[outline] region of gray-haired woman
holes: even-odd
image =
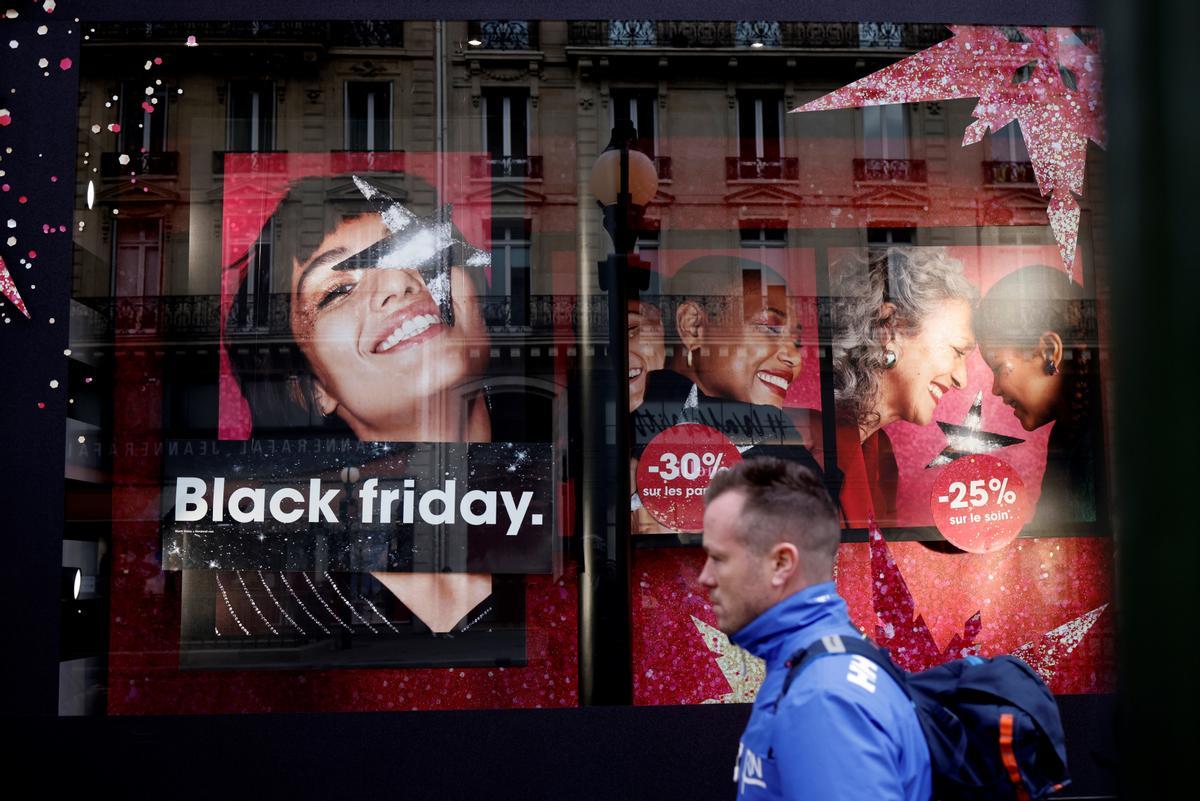
[[[947,392],[962,388],[967,382],[966,361],[976,346],[971,317],[979,294],[963,275],[962,265],[939,248],[894,247],[871,255],[869,260],[844,263],[833,288],[832,341],[836,411],[838,419],[837,463],[844,476],[840,499],[846,527],[863,527],[872,516],[880,525],[894,521],[898,471],[890,442],[880,429],[900,419],[922,426],[931,423],[938,403]]]

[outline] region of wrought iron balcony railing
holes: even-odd
[[[207,44],[252,44],[288,42],[303,42],[336,47],[366,46],[379,47],[403,47],[403,22],[364,20],[341,21],[261,20],[248,21],[230,20],[181,22],[123,22],[96,24],[85,47],[133,41],[140,44],[150,41],[182,41],[190,35]]]
[[[471,45],[470,51],[485,50],[538,50],[538,25],[536,21],[524,20],[480,20],[469,22],[469,43],[479,41],[479,45]]]
[[[568,45],[576,47],[638,48],[747,48],[759,44],[764,48],[824,48],[839,49],[889,48],[916,50],[931,46],[951,35],[944,26],[930,24],[798,22],[786,22],[766,20],[717,21],[621,20],[586,20],[568,22]]]
[[[799,176],[799,158],[789,157],[774,159],[744,159],[730,156],[726,161],[726,177],[727,181],[744,180],[797,180]]]
[[[928,180],[925,160],[872,158],[872,159],[854,159],[854,177],[856,181],[870,181],[916,183],[924,183]]]
[[[131,154],[101,153],[101,176],[107,178],[121,177],[135,173],[139,176],[178,176],[178,153],[171,151],[162,151]],[[120,160],[122,155],[129,155],[129,162],[123,165]]]
[[[1036,178],[1032,163],[1025,161],[986,161],[982,163],[983,169],[983,184],[988,185],[1027,184],[1036,184]]]
[[[532,180],[542,180],[542,156],[472,156],[470,162],[470,174],[472,179],[503,178],[526,178]]]

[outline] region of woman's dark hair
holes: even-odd
[[[722,255],[701,256],[689,261],[664,283],[664,289],[667,294],[660,306],[663,317],[668,323],[664,331],[674,333],[678,342],[679,334],[676,325],[676,312],[680,304],[688,302],[696,303],[710,319],[730,318],[739,322],[761,311],[760,299],[764,299],[782,309],[786,303],[787,289],[785,279],[772,268],[760,262],[744,258]],[[735,295],[728,294],[731,286],[739,287],[741,291]]]
[[[993,285],[981,301],[976,318],[976,335],[982,343],[1031,349],[1036,347],[1042,335],[1047,332],[1057,332],[1067,350],[1096,346],[1095,305],[1084,299],[1082,289],[1061,270],[1045,265],[1030,265],[1011,272]]]
[[[337,416],[324,417],[315,401],[311,365],[291,333],[291,283],[293,264],[307,262],[326,235],[345,220],[380,211],[378,201],[368,200],[354,183],[357,176],[396,200],[419,210],[422,216],[438,211],[434,189],[419,177],[397,172],[374,174],[356,172],[303,178],[292,184],[243,257],[228,268],[245,272],[225,319],[224,344],[236,381],[251,410],[253,430],[321,427],[349,432],[349,428]],[[259,309],[250,310],[246,276],[254,272],[263,277],[269,273],[286,291],[272,293],[267,304],[260,297],[253,300]],[[478,271],[470,271],[473,278],[479,280]]]

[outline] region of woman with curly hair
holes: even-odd
[[[840,498],[845,527],[864,527],[872,517],[881,525],[894,522],[898,471],[891,443],[881,429],[900,419],[918,425],[931,424],[938,403],[946,393],[963,387],[967,380],[966,360],[975,348],[972,317],[978,293],[963,275],[962,265],[939,248],[894,247],[872,254],[865,264],[861,261],[841,265],[843,272],[833,289],[832,342],[836,412],[838,420],[837,465],[844,475]]]

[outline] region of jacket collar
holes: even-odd
[[[779,654],[785,644],[791,649],[805,647],[823,633],[849,624],[849,616],[844,600],[838,596],[833,581],[810,586],[780,601],[765,611],[731,637],[731,641],[770,664],[791,654]]]

